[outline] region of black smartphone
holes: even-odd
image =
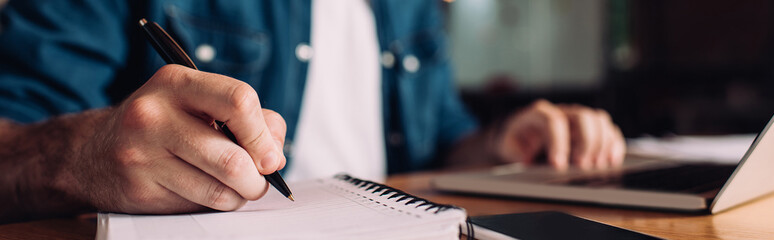
[[[581,218],[561,212],[549,211],[535,212],[497,215],[471,217],[468,224],[472,224],[472,234],[470,228],[466,229],[468,235],[482,240],[493,239],[544,239],[548,240],[557,239],[613,239],[620,240],[661,239],[655,237],[593,221]]]

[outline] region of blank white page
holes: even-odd
[[[294,239],[324,238],[347,239],[399,239],[458,238],[458,226],[465,221],[465,210],[430,203],[375,184],[354,179],[329,178],[289,184],[297,201],[290,201],[274,189],[270,189],[266,196],[256,201],[249,202],[239,210],[232,212],[219,212],[173,215],[133,215],[106,213],[99,213],[98,239]]]

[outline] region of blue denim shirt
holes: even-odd
[[[0,16],[2,23],[0,38],[0,116],[23,122],[39,121],[58,115],[115,105],[140,86],[164,63],[145,40],[138,27],[138,20],[143,17],[157,22],[176,38],[201,70],[223,74],[245,81],[256,89],[264,107],[275,110],[286,119],[288,126],[286,150],[291,149],[302,101],[308,65],[305,59],[297,57],[296,48],[310,42],[311,0],[219,0],[201,1],[179,0],[85,0],[71,1],[21,0],[10,1]],[[384,64],[382,71],[385,135],[388,152],[388,169],[391,173],[424,168],[432,164],[438,153],[475,128],[475,123],[461,103],[452,84],[451,67],[446,50],[446,41],[443,31],[443,18],[438,1],[372,0],[371,4],[375,17],[381,53],[394,56],[394,64]],[[215,48],[214,58],[205,61],[195,58],[194,50],[204,43]],[[409,58],[418,59],[419,68],[405,68],[403,62]]]

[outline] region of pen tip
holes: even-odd
[[[287,197],[292,201],[295,201],[293,195],[292,194]]]
[[[143,25],[147,24],[147,20],[144,18],[140,19],[139,22],[140,26],[145,26]]]

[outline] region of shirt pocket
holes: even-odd
[[[176,38],[181,46],[188,54],[201,71],[211,72],[225,75],[242,80],[254,86],[259,86],[262,73],[270,59],[270,38],[267,33],[222,22],[217,19],[207,18],[193,15],[173,5],[169,5],[165,9],[169,24],[170,34]]]

